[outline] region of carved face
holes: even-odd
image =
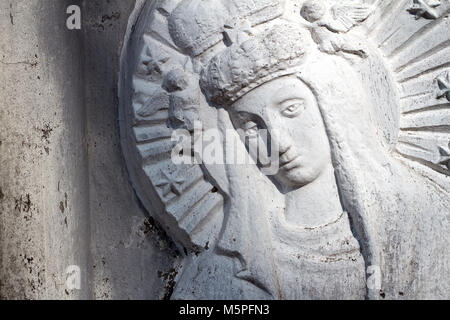
[[[230,114],[235,127],[240,129],[242,138],[248,137],[249,143],[255,143],[262,129],[266,129],[271,140],[278,148],[280,159],[280,168],[274,179],[285,189],[294,189],[302,187],[310,183],[319,177],[327,165],[331,163],[331,153],[328,139],[318,105],[312,92],[302,81],[295,76],[287,76],[269,82],[251,91],[231,106]]]
[[[326,8],[322,0],[309,0],[304,3],[304,4],[301,10],[301,14],[306,20],[310,22],[314,22],[321,19],[325,14],[326,10]]]

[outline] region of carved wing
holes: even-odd
[[[342,3],[338,3],[330,8],[331,14],[331,19],[327,19],[326,26],[332,30],[339,32],[346,32],[359,23],[367,19],[374,9],[374,6],[367,5],[362,3],[357,3],[346,2]]]

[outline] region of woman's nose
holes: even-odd
[[[283,129],[268,128],[268,133],[266,145],[267,147],[267,155],[271,163],[279,163],[283,161],[292,145],[288,136],[286,136]]]
[[[270,130],[270,134],[272,147],[272,150],[276,150],[279,152],[277,152],[280,156],[284,154],[288,151],[291,146],[291,144],[289,141],[289,137],[285,134],[283,129],[276,128],[278,129],[274,129]]]
[[[280,142],[278,148],[279,148],[279,152],[280,156],[282,156],[286,154],[290,149],[292,145],[287,141],[289,139],[285,139],[281,141]]]

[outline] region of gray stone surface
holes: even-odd
[[[0,243],[1,252],[0,275],[0,294],[2,298],[86,298],[90,296],[89,245],[90,241],[88,196],[89,184],[87,155],[85,110],[83,100],[83,83],[80,72],[83,68],[82,51],[82,34],[78,32],[68,32],[65,26],[65,11],[69,1],[2,1],[0,3],[0,24],[2,31],[0,38],[0,85],[1,107],[0,150],[1,154]],[[79,265],[83,271],[82,290],[65,293],[66,269],[68,265]]]
[[[172,269],[177,256],[171,244],[153,223],[146,211],[140,206],[128,181],[119,142],[117,99],[117,78],[121,45],[134,1],[54,1],[50,0],[12,1],[0,0],[0,7],[0,106],[0,297],[4,299],[91,299],[157,299],[167,297],[171,290]],[[78,3],[82,8],[82,30],[69,31],[66,27],[66,7]],[[77,264],[81,270],[81,290],[68,290],[66,284],[66,267]]]

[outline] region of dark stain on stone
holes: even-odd
[[[147,238],[157,245],[157,247],[166,252],[170,252],[174,257],[180,257],[181,255],[177,247],[170,237],[167,234],[163,227],[155,220],[151,216],[145,207],[140,200],[136,193],[134,191],[134,198],[139,207],[142,211],[147,213],[146,216],[146,222],[144,222],[144,230],[149,228],[149,233],[146,238]],[[167,226],[167,230],[169,231],[171,227]],[[188,251],[184,248],[185,252]],[[138,231],[142,232],[141,230]]]
[[[144,220],[143,224],[140,229],[145,235],[146,235],[151,232],[155,232],[156,230],[154,225],[154,221],[152,218],[148,218]]]
[[[59,210],[60,208],[61,213],[64,213],[65,208],[64,203],[62,200],[59,205]]]
[[[5,196],[3,192],[2,193],[2,189],[0,186],[0,201],[2,201],[3,200]]]
[[[93,29],[94,28],[100,31],[104,31],[105,28],[104,27],[102,24],[97,23],[93,25]]]
[[[158,277],[162,279],[165,283],[165,291],[164,295],[163,300],[170,300],[171,297],[173,293],[174,288],[176,284],[176,283],[175,279],[178,274],[178,268],[172,268],[169,272],[165,273],[158,271]]]
[[[386,295],[381,289],[380,293],[380,297],[383,299],[385,299]]]
[[[140,225],[137,231],[138,235],[139,236],[144,238],[144,240],[150,240],[161,250],[165,250],[169,249],[177,256],[179,256],[179,252],[168,236],[165,232],[162,226],[150,216],[147,216]],[[138,202],[140,205],[142,203]]]
[[[26,255],[19,254],[19,255],[22,259],[23,257],[24,267],[28,270],[29,274],[32,274],[33,272],[33,265],[34,259],[33,257],[29,257],[25,254]]]
[[[15,198],[15,210],[19,211],[20,212],[26,212],[26,213],[30,212],[32,204],[31,199],[30,201],[30,196],[31,195],[27,194],[24,196],[20,196],[20,198]]]
[[[10,14],[10,19],[11,25],[14,25],[14,17],[12,13],[12,4],[10,4],[10,12],[9,16]]]
[[[107,26],[112,27],[113,25],[113,21],[115,21],[119,20],[120,16],[120,12],[112,12],[111,15],[106,14],[101,17],[101,21],[92,25],[93,28],[98,30],[99,31],[104,31],[105,29],[105,24],[107,24]]]
[[[201,253],[202,252],[199,247],[195,246],[192,250],[192,252],[196,255],[194,256],[199,256]]]
[[[49,141],[50,135],[53,130],[54,129],[50,127],[49,124],[45,124],[44,126],[45,127],[39,130],[42,132],[42,137],[40,137],[48,143],[49,143]]]
[[[104,22],[109,21],[118,20],[120,17],[120,12],[114,12],[110,15],[103,15],[101,19],[101,23],[106,23]]]

